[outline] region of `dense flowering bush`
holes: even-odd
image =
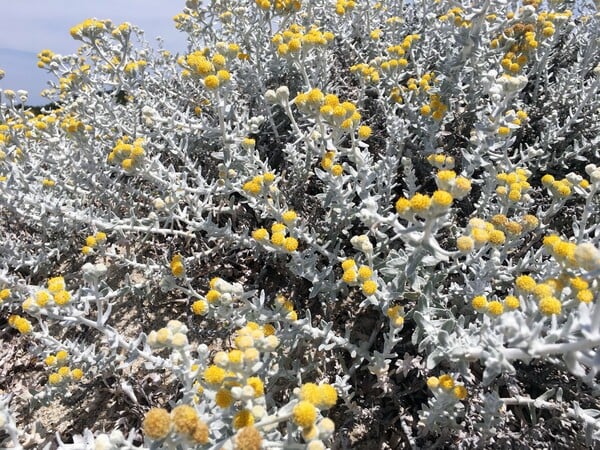
[[[185,55],[150,46],[136,25],[88,18],[69,31],[82,45],[74,56],[41,50],[38,65],[52,77],[45,95],[52,103],[37,114],[26,106],[27,92],[2,91],[0,110],[0,305],[3,323],[4,382],[10,385],[0,403],[3,446],[18,448],[119,449],[400,448],[514,446],[527,435],[527,446],[600,445],[600,407],[597,403],[600,336],[600,18],[591,4],[541,0],[373,2],[302,0],[187,1],[174,25],[189,38]],[[41,408],[72,413],[68,427],[41,419]],[[19,378],[25,370],[42,376]]]

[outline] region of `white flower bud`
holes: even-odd
[[[231,388],[231,392],[232,396],[235,400],[239,400],[242,398],[243,392],[242,388],[238,386],[235,386]]]
[[[255,419],[259,420],[265,416],[266,415],[266,411],[264,407],[260,405],[255,405],[251,410],[252,414],[255,418]]]
[[[367,235],[362,235],[358,236],[354,236],[350,241],[354,248],[362,252],[366,255],[371,255],[373,251],[373,247]]]
[[[578,265],[584,269],[590,271],[600,269],[600,251],[593,244],[589,243],[583,243],[576,246],[574,257]]]
[[[264,95],[266,101],[270,104],[274,104],[278,102],[278,99],[275,91],[271,89],[270,89],[266,91]]]
[[[252,389],[252,386],[247,385],[242,388],[242,390],[241,399],[246,401],[250,400],[254,398],[255,392],[253,387]]]
[[[110,439],[108,435],[104,434],[99,434],[95,439],[94,446],[94,450],[112,450],[116,447],[110,442]]]
[[[178,347],[180,348],[186,346],[188,343],[187,336],[181,332],[178,332],[173,335],[172,340],[171,342],[174,347]]]
[[[24,90],[18,90],[17,93],[18,97],[19,95],[19,100],[23,103],[25,103],[27,101],[28,97],[28,91]]]
[[[287,101],[289,98],[289,90],[287,86],[280,86],[276,91],[276,95],[278,100],[284,102],[282,101]]]

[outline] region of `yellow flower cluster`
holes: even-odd
[[[342,279],[344,283],[348,284],[350,286],[360,285],[364,295],[368,297],[374,295],[377,291],[378,286],[375,278],[375,274],[372,268],[365,265],[357,266],[356,262],[353,258],[348,258],[341,263],[343,271]]]
[[[352,73],[358,74],[366,83],[376,84],[380,81],[380,77],[379,73],[376,68],[368,64],[364,63],[360,63],[350,67],[351,74]]]
[[[463,17],[464,11],[461,7],[453,7],[446,13],[437,18],[442,22],[449,22],[453,23],[456,27],[470,28],[472,24],[471,21]]]
[[[493,317],[501,316],[505,311],[511,311],[520,308],[520,300],[516,296],[510,295],[505,297],[504,301],[494,300],[488,301],[486,297],[482,295],[480,295],[473,298],[470,305],[477,311],[486,313]]]
[[[70,115],[63,118],[60,125],[62,129],[68,133],[74,133],[82,131],[86,129],[86,127],[83,122],[72,116]]]
[[[110,20],[100,20],[89,18],[78,24],[74,26],[70,29],[70,35],[75,39],[79,39],[83,36],[88,36],[93,37],[107,30],[107,27],[111,25]]]
[[[325,153],[320,163],[321,168],[332,174],[335,177],[339,176],[343,174],[343,166],[340,164],[334,164],[335,158],[336,158],[336,154],[335,150],[329,150],[325,152]]]
[[[145,417],[143,424],[144,434],[150,438],[156,440],[165,438],[170,433],[171,429],[193,443],[202,445],[209,443],[209,429],[205,422],[201,420],[195,408],[189,405],[178,405],[172,411],[170,415],[167,410],[160,408],[153,408],[149,410]]]
[[[205,314],[209,305],[217,304],[228,305],[234,301],[239,299],[243,293],[243,288],[241,284],[237,283],[230,283],[219,277],[213,277],[209,283],[209,289],[205,296],[199,300],[202,304],[196,304],[196,301],[192,307],[193,311],[195,308]]]
[[[471,190],[471,182],[468,178],[461,176],[457,176],[455,171],[448,169],[442,169],[437,172],[435,180],[438,189],[449,192],[452,197],[459,200],[463,199]]]
[[[16,329],[22,334],[29,334],[32,330],[32,326],[30,321],[23,317],[18,315],[10,315],[8,319],[8,325]]]
[[[539,226],[539,220],[536,216],[529,214],[524,215],[517,220],[510,220],[506,215],[498,214],[493,216],[490,220],[492,224],[512,238],[516,238],[522,235],[522,233],[533,231]]]
[[[262,175],[258,175],[247,181],[243,184],[242,188],[248,195],[256,196],[263,192],[272,185],[275,180],[275,176],[272,172],[267,172]]]
[[[478,218],[471,218],[464,235],[459,237],[456,244],[459,251],[463,253],[469,253],[474,249],[478,249],[489,243],[494,246],[503,245],[506,240],[506,236],[503,230],[498,229],[491,223]]]
[[[254,322],[248,322],[246,326],[238,330],[233,336],[233,348],[228,351],[218,351],[213,358],[213,364],[208,366],[202,373],[202,379],[206,388],[215,392],[215,404],[221,408],[228,408],[235,406],[237,412],[232,419],[233,428],[238,429],[253,425],[254,421],[261,418],[264,410],[260,408],[252,408],[253,402],[258,399],[256,405],[262,404],[264,400],[265,389],[263,380],[259,377],[255,376],[254,372],[261,357],[261,352],[273,352],[280,343],[274,332],[274,328],[270,325],[261,326]]]
[[[235,448],[241,450],[260,450],[262,447],[262,437],[259,431],[253,426],[247,426],[240,429],[236,436],[235,441]]]
[[[272,38],[272,43],[277,46],[277,51],[278,55],[283,57],[288,56],[293,57],[301,54],[302,49],[308,49],[318,47],[324,47],[334,40],[334,34],[328,31],[323,32],[314,24],[307,32],[305,27],[297,24],[293,24],[283,32],[275,34]]]
[[[195,51],[183,57],[178,58],[177,63],[184,68],[182,75],[184,77],[191,77],[203,79],[204,86],[209,90],[216,90],[231,80],[231,73],[227,70],[229,62],[239,54],[240,47],[236,44],[221,43],[217,46],[217,50],[210,57],[210,50],[207,48]]]
[[[396,201],[395,206],[396,212],[403,218],[409,220],[413,220],[416,215],[425,219],[438,216],[448,211],[451,206],[454,199],[453,195],[449,192],[444,190],[437,190],[430,196],[426,194],[417,193],[412,198],[401,197]]]
[[[414,41],[420,39],[420,35],[416,34],[412,34],[407,36],[406,36],[401,44],[390,46],[386,49],[388,56],[387,58],[382,58],[379,63],[379,66],[384,73],[391,75],[398,75],[400,70],[408,66],[408,61],[405,56]],[[428,83],[434,78],[432,74],[427,73],[424,76]],[[410,78],[409,82],[414,79]]]
[[[562,309],[562,304],[558,297],[564,287],[564,283],[559,279],[549,279],[538,284],[530,275],[520,275],[515,280],[515,287],[517,292],[523,295],[533,295],[538,301],[538,309],[542,314],[547,316],[560,314]]]
[[[572,189],[573,185],[568,179],[564,178],[561,180],[556,180],[553,176],[549,174],[545,174],[541,179],[542,183],[550,192],[552,196],[559,199],[569,197],[572,193]],[[587,180],[582,180],[586,182],[582,187],[586,186]]]
[[[427,158],[428,163],[438,169],[450,170],[454,168],[455,162],[454,157],[450,156],[440,153],[436,153],[434,154],[430,154]]]
[[[180,254],[174,254],[170,262],[170,267],[172,275],[178,278],[183,278],[185,275],[185,268],[183,258]]]
[[[554,257],[560,264],[567,268],[577,269],[592,270],[600,268],[600,251],[591,244],[587,243],[576,244],[562,239],[557,234],[552,234],[544,237],[543,242],[544,247],[548,253]]]
[[[466,399],[468,395],[468,392],[464,385],[458,384],[452,376],[448,374],[442,374],[438,377],[432,376],[427,379],[427,385],[429,389],[437,395],[450,394],[457,400],[461,401]]]
[[[44,289],[37,292],[34,297],[29,297],[23,302],[22,306],[25,311],[45,307],[51,302],[57,306],[63,306],[70,302],[71,294],[66,289],[66,285],[62,276],[58,276],[49,279],[47,283],[47,289]]]
[[[165,327],[161,328],[157,331],[153,330],[149,333],[147,342],[150,346],[155,348],[172,347],[180,348],[185,347],[188,343],[187,335],[186,334],[188,330],[187,326],[178,320],[170,320]]]
[[[276,308],[286,313],[286,318],[292,321],[296,321],[298,318],[297,312],[294,309],[294,303],[281,294],[280,294],[275,297]]]
[[[143,160],[145,155],[144,144],[145,142],[144,138],[137,138],[131,142],[131,137],[125,136],[122,138],[118,139],[116,144],[109,154],[107,159],[110,164],[120,164],[123,169],[128,172],[131,171],[140,165]]]
[[[125,64],[124,69],[125,73],[130,74],[135,74],[136,72],[140,72],[144,70],[147,65],[147,61],[142,59],[140,60],[130,61]]]
[[[335,11],[337,15],[342,16],[348,12],[349,12],[355,8],[356,4],[357,3],[353,0],[336,0],[336,2]]]
[[[396,305],[387,309],[386,314],[390,321],[391,326],[395,328],[399,328],[403,326],[404,322],[403,309],[401,305]]]
[[[105,232],[99,231],[95,235],[91,235],[86,237],[85,244],[80,251],[85,255],[91,254],[96,246],[104,244],[106,242],[107,236]]]
[[[55,56],[54,52],[48,49],[45,49],[40,52],[37,55],[38,60],[37,67],[42,68],[43,68],[51,62],[53,57]]]
[[[48,376],[48,383],[53,386],[60,385],[68,381],[79,381],[83,376],[83,371],[79,368],[70,369],[68,365],[68,352],[64,350],[60,350],[55,354],[49,354],[44,360],[47,366],[57,368],[57,370]]]
[[[314,383],[304,383],[298,391],[299,402],[292,408],[292,421],[302,429],[302,435],[305,441],[309,443],[308,449],[312,447],[310,443],[319,443],[324,439],[328,439],[333,433],[335,429],[335,425],[331,419],[325,418],[321,419],[317,425],[318,410],[325,410],[334,406],[337,401],[337,394],[336,390],[332,385],[324,383],[318,385]]]
[[[496,179],[498,183],[498,187],[496,188],[496,192],[500,197],[505,198],[512,202],[519,202],[522,198],[523,194],[528,191],[531,187],[528,181],[528,177],[532,174],[527,170],[522,168],[518,168],[509,173],[501,172],[497,174]]]
[[[127,22],[123,22],[113,29],[111,33],[113,37],[117,38],[121,37],[125,37],[128,36],[131,31],[131,25]]]
[[[265,11],[272,10],[277,13],[282,14],[290,14],[294,12],[299,11],[301,7],[301,1],[299,0],[256,0],[256,4],[258,5],[261,10]]]
[[[271,230],[270,243],[279,248],[291,253],[296,251],[299,244],[297,239],[292,236],[286,236],[286,232],[293,230],[297,217],[295,211],[289,210],[282,214],[283,223],[279,222],[272,223]],[[264,243],[269,241],[269,232],[264,228],[258,228],[252,232],[252,236],[256,241]]]
[[[338,96],[333,94],[324,94],[319,88],[314,88],[307,92],[298,94],[294,101],[299,110],[307,114],[318,115],[330,125],[336,129],[348,132],[355,130],[360,123],[361,115],[358,111],[355,104],[348,101],[340,102]]]
[[[448,108],[447,105],[441,102],[441,98],[439,94],[431,94],[429,97],[429,103],[423,105],[420,110],[421,115],[426,116],[431,116],[435,121],[440,121],[443,117]],[[428,90],[429,86],[428,85],[423,87],[424,90]]]
[[[10,289],[6,288],[4,288],[0,290],[0,303],[10,297],[11,293]]]

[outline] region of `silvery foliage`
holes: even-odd
[[[500,398],[495,385],[499,377],[516,374],[515,363],[540,360],[558,365],[597,390],[600,337],[597,270],[586,275],[596,290],[596,302],[571,308],[567,314],[545,318],[521,309],[492,318],[473,312],[469,299],[493,288],[505,291],[518,274],[530,273],[541,279],[557,276],[560,270],[539,245],[540,236],[561,226],[559,219],[569,213],[573,229],[560,230],[578,243],[600,244],[597,179],[590,190],[577,192],[577,209],[569,210],[566,199],[539,200],[549,194],[536,187],[536,196],[509,208],[496,198],[495,173],[525,167],[538,179],[549,169],[571,171],[571,163],[599,161],[599,16],[565,20],[551,39],[542,42],[530,65],[518,76],[503,79],[496,50],[490,49],[489,40],[517,21],[536,20],[534,7],[517,8],[514,2],[479,2],[462,8],[472,26],[463,29],[437,20],[449,7],[442,2],[397,2],[381,11],[361,3],[348,16],[338,17],[329,2],[308,1],[303,14],[273,14],[259,11],[253,2],[186,2],[189,51],[235,42],[250,59],[231,61],[232,80],[226,88],[208,92],[198,79],[183,77],[175,56],[150,46],[135,25],[126,39],[115,39],[108,33],[83,37],[79,55],[54,55],[47,69],[58,80],[73,72],[79,74],[61,94],[60,81],[53,81],[47,95],[62,106],[56,116],[71,115],[92,128],[84,132],[67,133],[58,126],[33,131],[30,138],[14,132],[1,166],[7,179],[0,187],[3,222],[0,252],[0,281],[15,293],[2,307],[4,312],[17,313],[23,300],[36,292],[65,259],[82,261],[79,250],[86,235],[102,229],[113,244],[65,275],[74,299],[66,308],[43,308],[31,313],[39,355],[47,348],[65,348],[94,374],[119,373],[141,358],[150,370],[169,369],[179,378],[184,401],[193,398],[193,379],[184,368],[194,359],[203,369],[210,362],[205,347],[190,344],[164,357],[152,353],[145,333],[128,340],[111,325],[111,308],[126,298],[145,298],[157,289],[199,299],[207,280],[177,279],[167,270],[170,254],[181,252],[186,266],[201,266],[218,260],[219,255],[253,252],[259,258],[267,258],[291,279],[305,279],[310,286],[309,296],[322,303],[327,314],[318,321],[307,311],[299,311],[301,319],[287,323],[283,314],[267,305],[276,292],[264,292],[261,285],[247,286],[238,303],[211,309],[210,316],[231,332],[250,319],[263,323],[280,321],[281,348],[316,352],[338,370],[325,376],[335,382],[347,408],[353,408],[352,390],[347,377],[366,365],[385,391],[392,362],[399,358],[395,348],[408,337],[387,324],[386,310],[396,304],[402,304],[413,329],[412,342],[425,362],[421,374],[434,374],[440,366],[449,369],[480,397],[469,398],[474,433],[484,441],[504,422],[502,410],[506,405],[527,405],[532,410],[555,409],[584,423],[589,443],[598,438],[598,411],[567,404],[554,389],[542,398]],[[423,157],[441,150],[454,153],[476,188],[466,204],[457,204],[446,214],[408,221],[398,217],[393,206],[396,198],[430,190],[432,177]],[[363,122],[372,126],[379,143],[341,139],[295,108],[293,98],[315,86],[356,103],[363,112]],[[487,246],[464,257],[451,244],[464,227],[464,214],[486,218],[508,211],[535,214],[543,225],[530,239],[520,238],[499,249]],[[411,50],[409,69],[398,80],[384,79],[377,85],[350,81],[346,64],[372,61],[411,32],[421,37]],[[281,59],[270,41],[273,34],[296,22],[334,32],[337,40],[328,48],[305,52],[303,60]],[[429,70],[436,73],[435,91],[449,104],[449,114],[439,123],[418,114],[423,99],[408,93],[401,105],[388,101],[389,89]],[[302,246],[291,255],[253,241],[252,228],[269,225],[292,207],[300,216],[295,232]],[[334,325],[332,311],[349,296],[353,314],[375,308],[378,327],[367,341],[351,341],[351,330]],[[431,399],[419,412],[427,434],[458,427],[464,416],[464,404]],[[353,256],[377,271],[378,294],[366,298],[342,283],[339,262]],[[122,135],[145,138],[144,162],[132,172],[107,163],[107,155]],[[525,138],[500,138],[495,131],[506,110],[527,109],[533,121]],[[117,433],[94,436],[88,429],[74,444],[61,444],[61,448],[129,448],[134,439]],[[53,323],[99,331],[101,342],[91,347],[53,337],[48,328]],[[286,359],[285,349],[276,370],[265,368],[264,377],[292,385],[312,370]],[[27,94],[5,91],[0,108],[0,122],[28,121],[23,103]],[[278,177],[269,198],[247,195],[242,186],[247,179],[269,171]],[[323,151],[334,144],[344,159],[344,174],[335,178],[318,166]],[[0,409],[0,417],[14,442],[18,437],[5,400]],[[118,288],[108,282],[115,270],[141,274],[141,282],[128,275]],[[376,27],[386,28],[385,44],[365,39]],[[125,63],[145,59],[145,69],[127,74]],[[210,432],[222,433],[225,425],[216,417]],[[256,148],[241,145],[247,136],[256,137]],[[385,26],[385,19],[397,15],[403,18],[393,26]],[[568,64],[557,64],[572,48],[575,52]],[[49,392],[38,392],[34,401],[48,402]],[[472,370],[474,363],[484,367],[481,380]],[[503,19],[508,10],[518,11],[515,19]],[[56,181],[52,188],[41,184],[44,177]],[[382,327],[383,347],[374,346]],[[233,12],[232,20],[221,20],[226,11]],[[136,400],[127,384],[121,388]],[[18,147],[24,154],[14,164]],[[485,21],[494,12],[500,20]],[[147,248],[160,250],[144,257]],[[183,248],[193,242],[193,252]]]

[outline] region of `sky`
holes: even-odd
[[[164,47],[174,52],[184,52],[186,45],[185,34],[175,29],[173,19],[184,8],[185,0],[29,0],[23,1],[15,0],[9,1],[0,1],[2,8],[2,18],[0,28],[0,69],[4,70],[5,76],[0,82],[0,89],[23,89],[29,91],[29,105],[41,105],[48,102],[38,95],[46,86],[46,82],[50,77],[45,70],[37,68],[37,53],[44,49],[49,49],[56,53],[65,55],[75,53],[81,42],[73,39],[69,33],[70,28],[88,18],[110,19],[117,24],[126,21],[138,26],[144,31],[146,40],[153,43],[158,35],[164,39]]]

